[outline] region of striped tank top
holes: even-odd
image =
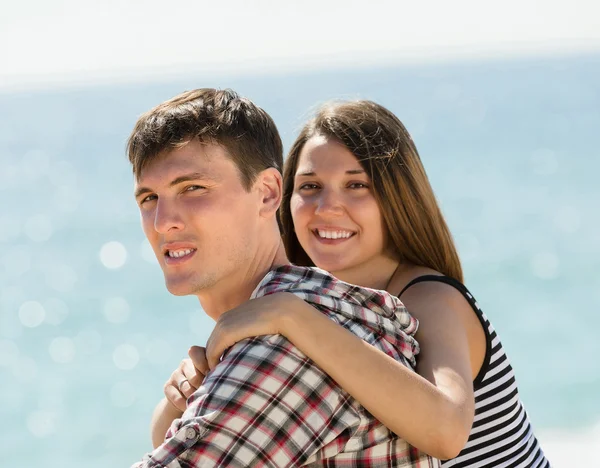
[[[473,382],[475,398],[475,416],[467,444],[457,457],[442,462],[442,467],[469,468],[499,467],[544,468],[550,466],[534,434],[525,409],[520,399],[513,369],[494,329],[474,298],[462,283],[446,276],[426,275],[414,279],[405,286],[399,296],[409,287],[416,283],[426,281],[438,281],[452,286],[462,293],[474,310],[485,332],[486,338],[486,354],[480,371]]]

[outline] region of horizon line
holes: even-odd
[[[373,66],[384,68],[445,65],[533,59],[559,59],[600,54],[600,40],[592,41],[572,41],[514,42],[476,47],[472,46],[450,47],[424,47],[411,49],[346,51],[332,52],[321,54],[309,54],[293,57],[288,56],[262,57],[240,59],[234,62],[226,57],[200,65],[194,62],[167,64],[144,65],[126,68],[120,67],[80,71],[53,72],[46,74],[0,74],[0,95],[49,91],[141,83],[149,84],[172,81],[182,77],[203,73],[212,78],[237,75],[241,78],[270,75],[286,75],[292,73],[308,73],[337,71],[351,68],[358,71]]]

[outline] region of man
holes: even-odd
[[[408,327],[367,309],[366,304],[387,317],[405,313],[400,303],[391,296],[346,285],[320,270],[289,266],[281,241],[276,217],[282,194],[282,144],[273,120],[260,108],[229,90],[200,89],[177,96],[146,113],[138,121],[129,140],[128,151],[136,182],[135,194],[141,213],[143,229],[162,267],[168,291],[176,295],[196,295],[206,313],[213,319],[253,297],[284,290],[298,295],[362,337],[408,365],[414,364],[416,323],[410,319]],[[171,426],[164,443],[134,467],[260,466],[281,467],[305,465],[347,466],[437,466],[438,462],[410,447],[384,427],[284,337],[273,335],[244,340],[232,347],[189,400],[186,412]],[[389,344],[400,335],[405,343],[395,348]],[[390,327],[381,327],[381,319],[389,322]]]

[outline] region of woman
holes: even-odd
[[[291,263],[322,267],[344,281],[389,292],[400,297],[409,311],[421,322],[416,337],[421,347],[416,374],[372,347],[290,294],[281,293],[251,301],[221,316],[206,346],[206,364],[200,347],[191,350],[197,370],[186,360],[174,373],[164,389],[170,402],[159,405],[153,433],[165,435],[165,421],[177,416],[174,406],[184,409],[184,398],[190,395],[206,372],[229,346],[246,337],[279,333],[284,335],[390,429],[416,447],[437,458],[445,460],[444,466],[549,466],[532,431],[527,415],[520,401],[513,371],[493,328],[463,284],[462,270],[453,240],[439,208],[415,146],[401,122],[388,109],[369,101],[326,104],[305,126],[292,147],[284,171],[284,197],[280,214],[285,246]]]

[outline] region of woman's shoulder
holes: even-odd
[[[471,365],[472,379],[477,380],[483,369],[487,366],[489,350],[489,330],[484,317],[477,305],[474,298],[460,281],[446,276],[439,272],[426,267],[416,267],[411,269],[403,279],[404,285],[400,291],[400,299],[404,304],[409,312],[417,318],[422,326],[419,338],[435,345],[441,335],[452,329],[456,333],[452,336],[463,336],[468,344],[469,354]]]
[[[439,294],[453,296],[452,289],[457,287],[446,284],[454,281],[440,272],[428,267],[413,265],[400,265],[391,280],[388,287],[389,292],[401,298],[406,294],[410,294],[411,297],[416,296],[427,295],[436,290]],[[460,287],[461,283],[457,282]]]
[[[391,293],[397,295],[409,310],[416,311],[416,309],[438,309],[442,307],[447,310],[451,310],[461,315],[473,316],[473,312],[480,312],[477,304],[474,298],[461,281],[446,276],[440,272],[430,268],[421,266],[410,266],[402,268],[392,280],[388,289]]]

